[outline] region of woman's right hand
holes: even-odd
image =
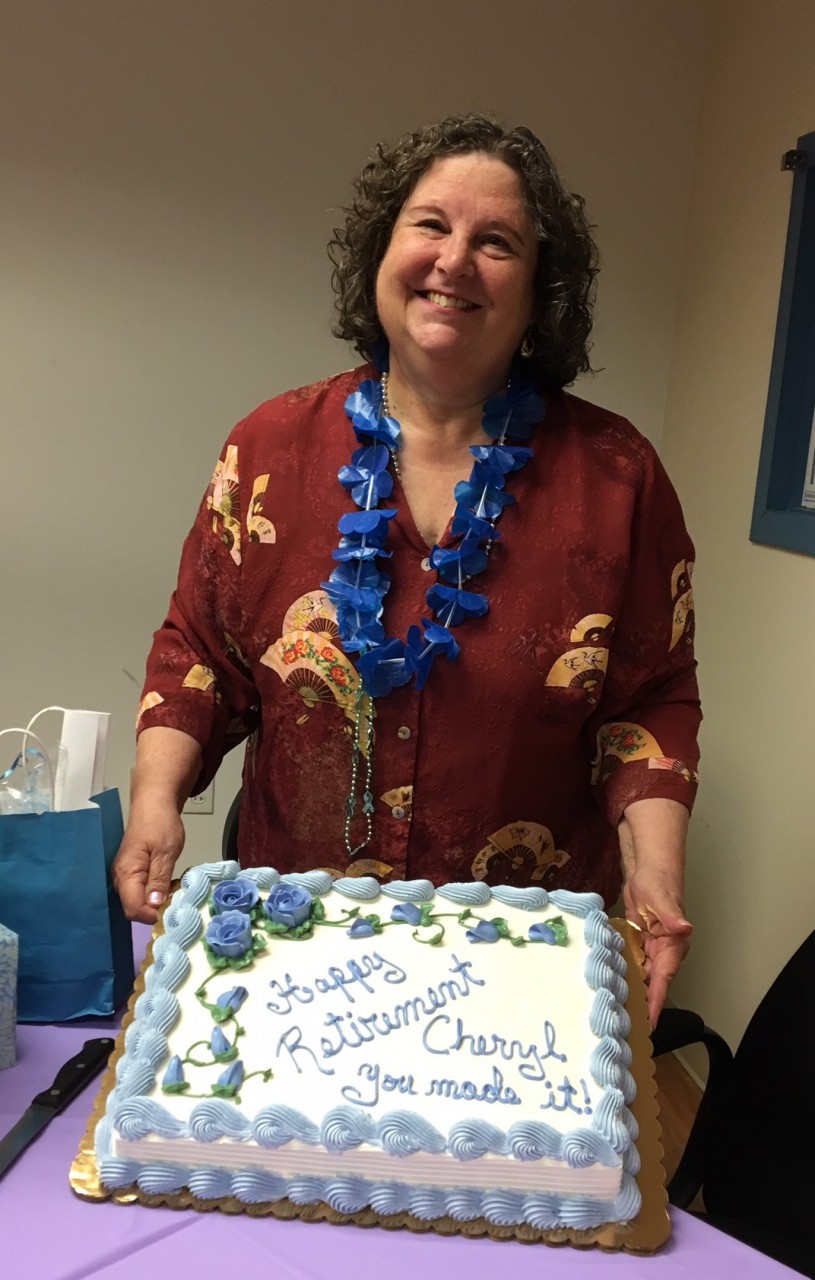
[[[144,800],[133,806],[125,835],[112,869],[112,879],[128,919],[152,925],[156,922],[158,910],[167,898],[175,864],[184,844],[185,831],[175,803],[171,799],[154,801]]]
[[[159,908],[167,898],[174,867],[184,845],[185,833],[180,813],[201,768],[202,754],[198,742],[186,733],[171,728],[159,726],[145,729],[138,738],[137,759],[131,793],[130,816],[123,841],[112,868],[112,879],[128,918],[151,925],[155,924]]]

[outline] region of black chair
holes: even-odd
[[[708,1050],[710,1069],[708,1083],[680,1165],[668,1188],[670,1203],[687,1209],[699,1190],[703,1192],[705,1221],[810,1277],[815,1277],[815,1238],[807,1217],[815,1202],[815,1115],[812,1084],[815,1059],[815,930],[785,966],[757,1008],[733,1057],[726,1043],[696,1015],[679,1009],[665,1009],[653,1033],[654,1055],[702,1042]]]

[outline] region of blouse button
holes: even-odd
[[[399,727],[397,731],[397,735],[399,739],[406,740],[411,737],[411,731],[409,727],[404,725]]]
[[[431,567],[430,561],[428,557],[424,557],[421,562],[421,566],[422,570],[426,571],[430,571]]]
[[[404,818],[406,812],[403,806],[397,805],[392,808],[392,815],[395,819],[400,820]]]

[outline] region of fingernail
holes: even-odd
[[[151,892],[148,896],[148,903],[153,906],[160,906],[165,900],[165,894],[157,890]]]

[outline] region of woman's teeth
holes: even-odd
[[[471,310],[476,308],[476,304],[447,295],[428,291],[425,295],[428,300],[435,304],[443,307],[464,310]]]

